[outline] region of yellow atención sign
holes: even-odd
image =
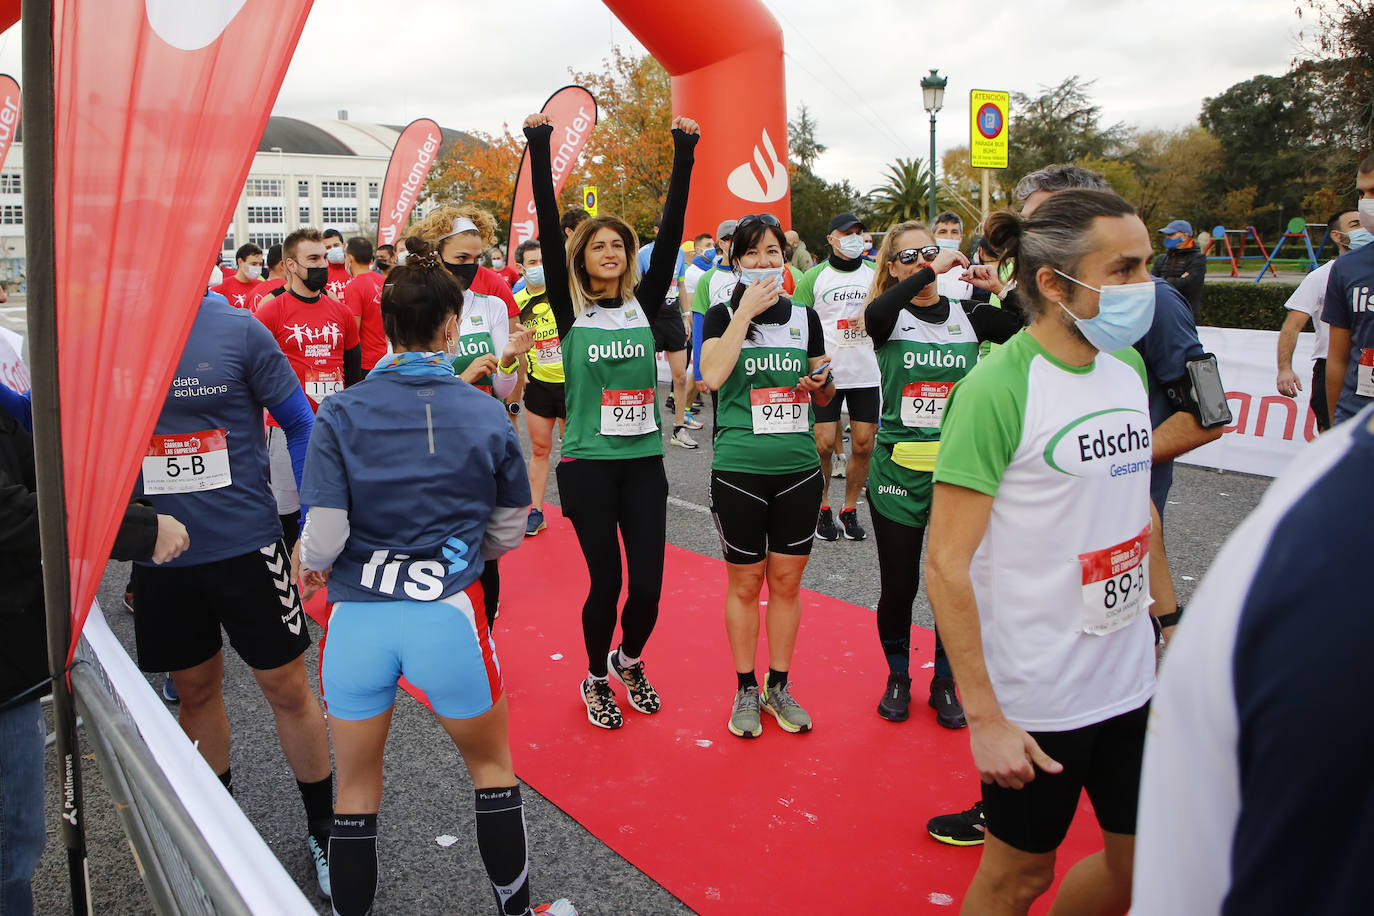
[[[981,90],[972,90],[970,94],[970,108],[971,114],[970,139],[971,167],[1001,169],[1008,168],[1008,128],[1009,92]]]

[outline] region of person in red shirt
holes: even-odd
[[[250,242],[239,247],[236,252],[236,272],[223,279],[212,291],[224,296],[232,306],[246,309],[250,307],[250,296],[260,281],[263,262],[263,254],[260,247]]]
[[[267,277],[256,285],[249,297],[249,307],[255,314],[264,300],[276,294],[278,290],[282,290],[286,284],[285,271],[282,255],[282,245],[278,243],[270,246],[266,254]]]
[[[508,286],[513,288],[520,276],[513,266],[507,262],[504,250],[498,245],[491,248],[489,254],[492,269],[505,280]]]
[[[328,267],[328,277],[325,289],[327,295],[342,302],[343,290],[352,277],[345,265],[345,240],[338,229],[325,229],[322,235]]]
[[[343,303],[358,321],[361,338],[363,372],[369,372],[387,352],[387,342],[380,309],[380,299],[384,276],[370,269],[373,257],[373,244],[363,236],[349,239],[345,247],[345,264],[352,276],[343,293]]]
[[[302,384],[313,410],[328,396],[362,379],[360,335],[357,323],[344,304],[321,293],[329,279],[323,236],[316,229],[301,229],[288,235],[282,244],[287,283],[283,294],[264,301],[255,316],[271,331]],[[268,416],[268,446],[271,483],[289,549],[293,547],[299,531],[300,505],[285,434]]]

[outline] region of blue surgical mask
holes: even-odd
[[[839,252],[844,258],[853,259],[860,257],[863,253],[865,249],[865,243],[861,235],[854,234],[844,236],[840,239]]]
[[[525,277],[527,286],[541,288],[545,285],[544,269],[542,265],[525,267]]]
[[[960,246],[959,240],[945,237],[937,237],[934,242],[941,250],[959,250]]]
[[[775,280],[781,285],[784,267],[770,268],[741,268],[737,269],[739,283],[747,287],[756,281],[761,281],[771,279]]]
[[[1153,281],[1099,287],[1097,289],[1055,269],[1057,274],[1079,285],[1099,293],[1098,314],[1090,319],[1078,318],[1060,302],[1060,308],[1073,319],[1076,326],[1087,342],[1101,352],[1110,353],[1131,346],[1145,335],[1153,321],[1155,306],[1155,290]]]
[[[1163,242],[1164,248],[1171,250],[1177,247],[1184,240],[1177,238],[1165,238]]]
[[[1353,251],[1360,248],[1374,240],[1374,234],[1362,227],[1353,230],[1348,234],[1349,244],[1349,249]]]

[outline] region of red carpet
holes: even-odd
[[[549,528],[502,560],[503,596],[495,637],[511,705],[513,750],[519,776],[698,913],[784,912],[803,913],[955,912],[979,859],[979,848],[957,849],[930,841],[923,826],[931,815],[967,808],[979,796],[965,732],[941,730],[922,702],[933,650],[932,633],[915,631],[913,717],[900,725],[881,720],[874,711],[886,677],[871,610],[812,592],[803,592],[803,622],[792,673],[794,693],[818,723],[810,734],[786,734],[765,714],[763,737],[747,742],[725,730],[735,681],[723,627],[724,562],[670,546],[660,620],[645,655],[649,674],[665,700],[663,712],[648,718],[621,704],[627,724],[613,733],[588,724],[577,686],[586,670],[579,615],[588,580],[572,530],[554,507],[546,507]],[[1059,874],[1102,843],[1086,799],[1060,855]],[[1052,892],[1032,912],[1046,912]],[[318,619],[323,609],[317,600],[310,609]],[[767,672],[766,657],[761,651],[758,670]]]

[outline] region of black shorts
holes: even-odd
[[[149,672],[183,670],[210,660],[222,648],[221,625],[235,651],[254,670],[268,670],[282,666],[300,656],[312,644],[298,591],[290,582],[290,557],[280,540],[257,551],[209,563],[168,567],[134,565],[132,579],[135,607],[135,641],[139,668]]]
[[[1000,787],[994,783],[981,785],[987,829],[994,837],[1023,852],[1038,854],[1054,851],[1062,843],[1078,808],[1080,795],[1085,788],[1102,830],[1132,836],[1135,832],[1142,759],[1149,712],[1149,704],[1102,722],[1069,731],[1030,733],[1045,753],[1064,766],[1059,775],[1037,771],[1034,780],[1019,790]]]
[[[880,409],[879,387],[837,389],[830,403],[823,407],[813,403],[815,423],[833,422],[840,420],[841,404],[847,405],[847,411],[850,421],[875,424],[879,423]]]
[[[656,352],[678,352],[688,349],[688,341],[685,324],[677,300],[669,300],[664,303],[652,325],[655,349]]]
[[[549,419],[566,419],[566,407],[563,383],[547,383],[530,375],[527,381],[523,399],[526,410],[533,414]]]
[[[1310,406],[1315,415],[1318,430],[1324,432],[1330,428],[1330,422],[1328,408],[1328,401],[1325,380],[1326,358],[1314,359],[1313,372],[1311,383]]]
[[[762,474],[713,470],[710,479],[711,509],[726,562],[743,565],[764,561],[768,553],[805,556],[810,554],[815,533],[824,480],[818,468],[785,474]]]

